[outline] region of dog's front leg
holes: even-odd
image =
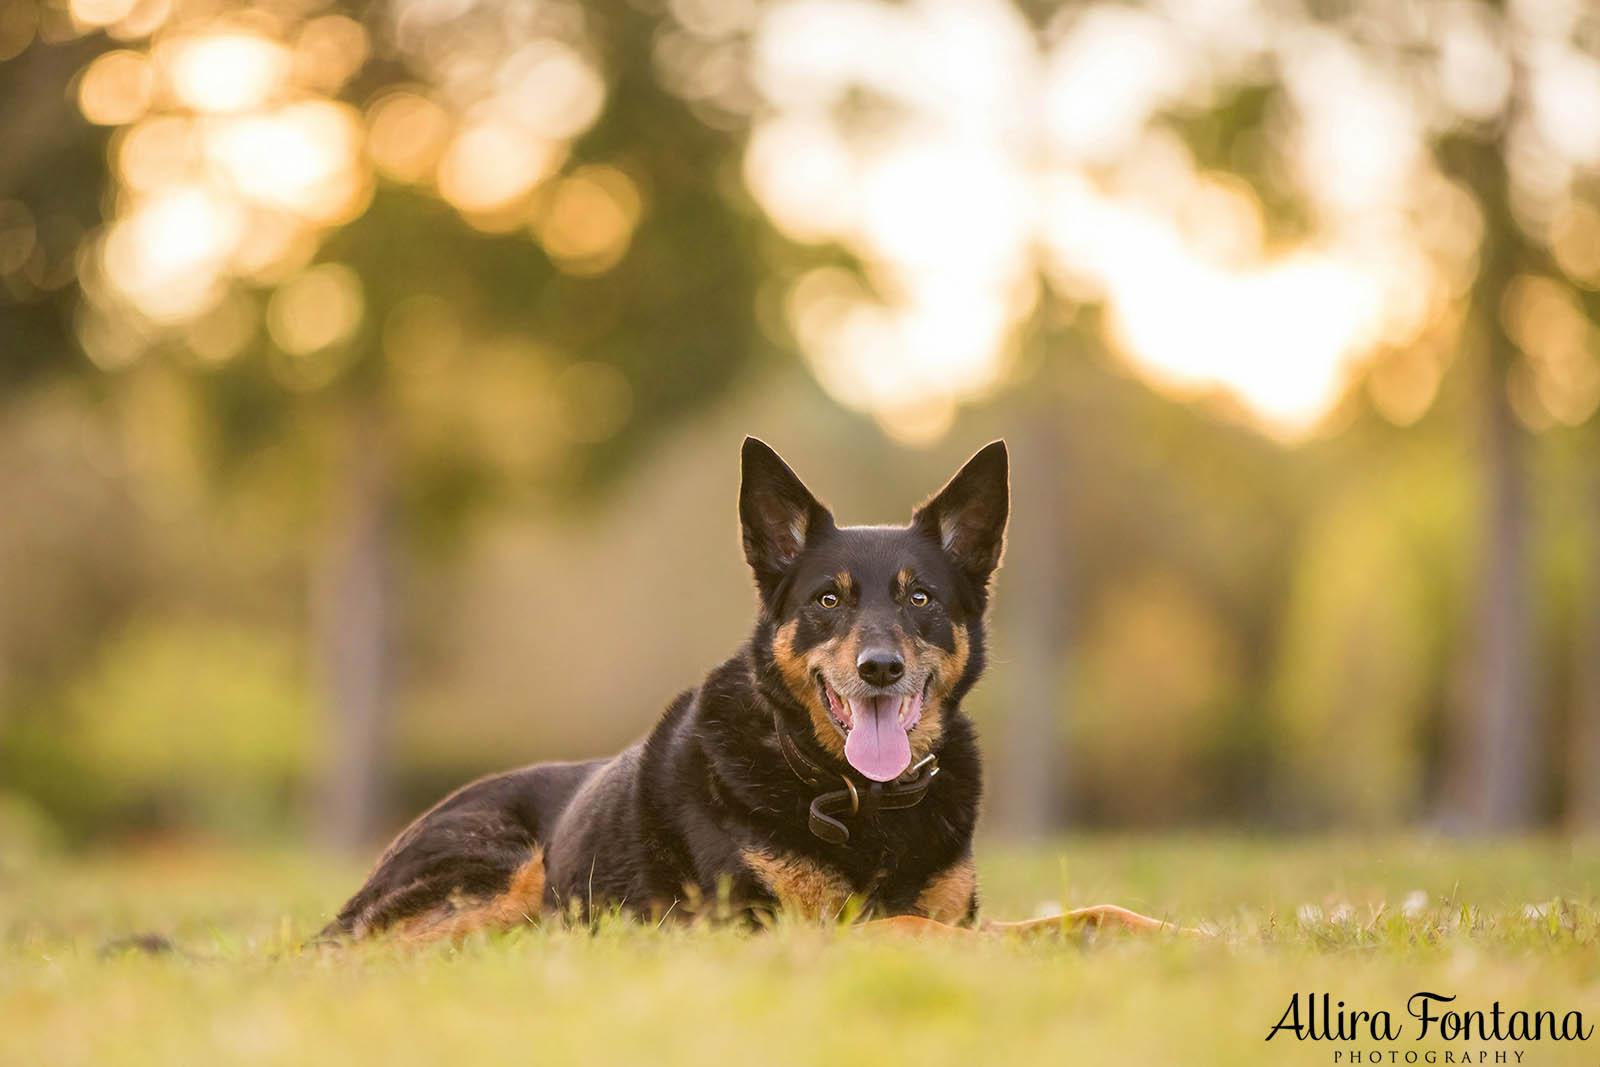
[[[856,924],[858,929],[870,931],[886,931],[892,933],[928,937],[951,937],[970,938],[978,932],[971,927],[954,925],[915,915],[897,915]]]
[[[979,923],[976,928],[949,924],[918,916],[904,915],[873,920],[860,924],[860,928],[919,936],[970,937],[980,934],[1035,936],[1054,933],[1071,933],[1110,926],[1137,933],[1167,932],[1197,935],[1201,932],[1149,917],[1117,906],[1100,905],[1076,909],[1057,916],[1016,922],[986,921]]]
[[[1175,933],[1196,934],[1201,931],[1180,927],[1173,923],[1153,918],[1114,905],[1099,905],[1076,909],[1056,916],[1016,922],[985,921],[979,926],[985,932],[1031,936],[1054,932],[1075,932],[1086,929],[1096,930],[1111,927],[1137,933],[1171,932]]]

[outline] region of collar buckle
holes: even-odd
[[[785,730],[775,709],[774,724],[781,751],[792,772],[810,788],[821,790],[809,805],[808,826],[813,835],[830,844],[841,845],[848,842],[851,832],[842,820],[864,812],[869,815],[886,810],[902,810],[916,806],[924,799],[939,769],[937,756],[930,752],[892,783],[871,782],[864,800],[853,778],[847,774],[837,774],[844,787],[830,790],[825,789],[834,776],[807,757]]]

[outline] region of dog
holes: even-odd
[[[982,788],[975,730],[960,706],[986,666],[985,616],[1009,516],[1008,454],[1002,440],[982,448],[902,527],[842,527],[770,446],[748,437],[742,446],[739,510],[744,555],[754,575],[759,609],[750,640],[694,688],[676,697],[647,737],[611,759],[543,763],[481,779],[447,797],[401,832],[323,934],[358,939],[386,931],[419,940],[513,927],[551,915],[583,923],[613,910],[641,918],[729,918],[764,924],[781,912],[928,933],[970,935],[981,930],[1035,931],[1112,924],[1134,930],[1176,929],[1167,923],[1108,905],[1029,922],[980,924],[972,845]]]

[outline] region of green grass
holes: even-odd
[[[1375,1043],[1262,1041],[1295,992],[1328,992],[1358,1008],[1391,1010],[1407,1030],[1384,1049],[1468,1052],[1523,1051],[1528,1064],[1600,1064],[1600,1035],[1584,1043],[1416,1042],[1404,1002],[1417,989],[1456,993],[1465,1007],[1579,1010],[1600,1023],[1600,845],[1546,840],[1470,845],[1411,839],[1271,840],[1193,837],[1075,839],[1028,852],[994,847],[979,852],[986,915],[1025,918],[1045,906],[1113,902],[1216,930],[1214,940],[1109,936],[1018,942],[927,943],[791,925],[763,934],[608,924],[596,934],[548,928],[418,950],[385,945],[338,951],[297,949],[360,878],[359,868],[299,855],[180,848],[23,862],[0,851],[0,1063],[38,1064],[762,1063],[767,1064],[1333,1064],[1335,1050],[1374,1049]],[[180,954],[100,956],[107,938],[150,929],[167,934],[184,949]]]

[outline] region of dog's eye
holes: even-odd
[[[912,593],[909,599],[911,604],[916,607],[926,607],[930,601],[929,594],[921,590],[917,590]]]
[[[831,609],[835,607],[839,604],[839,596],[835,593],[830,591],[820,594],[816,599],[818,604],[824,608]]]

